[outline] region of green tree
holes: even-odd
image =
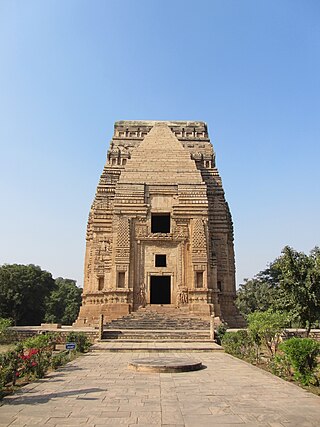
[[[246,279],[243,285],[242,283],[237,293],[236,305],[241,313],[245,318],[251,313],[258,311],[264,311],[274,306],[275,301],[277,294],[277,289],[272,286],[267,282],[256,277],[250,280]]]
[[[81,303],[81,299],[82,289],[76,286],[76,281],[59,277],[55,281],[55,286],[46,302],[46,313],[45,318],[46,322],[59,323],[69,325],[76,321]]]
[[[236,303],[241,313],[246,317],[251,313],[258,311],[265,311],[269,309],[288,313],[291,321],[295,321],[307,329],[309,335],[311,325],[320,320],[320,249],[316,247],[307,255],[302,252],[299,252],[287,246],[283,250],[281,255],[265,270],[256,275],[253,279],[245,281],[238,291]]]
[[[298,317],[301,323],[307,330],[307,334],[309,335],[312,324],[320,319],[320,249],[316,247],[307,255],[302,252],[298,252],[288,246],[283,249],[281,256],[273,263],[279,272],[279,282],[282,293],[282,298],[279,298],[279,302],[288,310]]]
[[[267,269],[260,272],[252,279],[245,279],[244,284],[241,284],[237,294],[236,304],[241,314],[246,318],[251,313],[258,311],[265,311],[276,306],[278,300],[280,291],[279,286],[279,279],[278,281],[279,273],[272,263]]]
[[[38,325],[43,321],[45,314],[45,300],[51,292],[54,287],[54,281],[50,273],[42,270],[39,266],[31,265],[5,264],[0,267],[0,317],[13,319],[12,320],[15,325]]]
[[[274,312],[270,309],[264,312],[259,312],[257,311],[248,315],[248,330],[251,337],[259,348],[262,342],[266,346],[270,353],[271,357],[273,357],[277,351],[278,347],[280,343],[280,338],[282,333],[287,325],[288,321],[286,313]]]

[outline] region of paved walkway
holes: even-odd
[[[127,367],[131,358],[148,357],[148,353],[131,354],[127,353],[92,353],[79,358],[64,368],[51,374],[48,378],[27,386],[19,393],[4,400],[4,404],[0,408],[0,427],[9,426],[93,426],[132,426],[141,427],[164,426],[168,427],[245,426],[260,427],[303,426],[320,426],[320,398],[217,350],[211,353],[194,353],[185,355],[202,360],[206,368],[199,371],[184,373],[146,373],[130,371]],[[182,357],[180,352],[176,357]]]

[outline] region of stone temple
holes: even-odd
[[[206,123],[194,121],[119,121],[114,124],[114,135],[111,141],[106,161],[89,215],[86,238],[85,273],[82,305],[76,325],[95,325],[102,313],[106,320],[112,320],[149,306],[166,306],[204,317],[212,315],[228,322],[230,326],[235,325],[238,314],[234,305],[235,293],[235,269],[232,220],[218,171],[216,167],[214,150],[209,138]]]

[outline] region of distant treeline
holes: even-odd
[[[81,302],[82,289],[76,286],[76,281],[71,279],[65,279],[61,278],[53,279],[51,273],[43,270],[38,266],[33,265],[5,264],[0,267],[0,318],[6,318],[11,319],[14,325],[39,325],[44,322],[61,323],[66,325],[70,325],[76,320]]]

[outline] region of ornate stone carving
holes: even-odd
[[[146,303],[146,293],[145,284],[143,283],[142,282],[136,292],[135,297],[135,301],[137,305],[138,306],[145,307]]]
[[[197,254],[206,252],[206,238],[204,221],[201,219],[195,219],[194,221],[192,237],[192,252]]]
[[[114,133],[88,219],[83,298],[86,307],[80,312],[79,320],[87,324],[86,316],[97,317],[101,314],[116,317],[151,303],[151,288],[162,276],[166,277],[163,289],[168,289],[165,303],[187,307],[192,311],[210,315],[212,303],[215,311],[231,324],[229,317],[233,312],[233,300],[235,296],[233,233],[230,211],[225,199],[220,176],[214,164],[215,154],[208,136],[207,126],[204,122],[188,121],[183,122],[121,121],[115,124]],[[164,227],[164,232],[152,233],[151,226],[152,215],[163,215],[170,215],[170,227]],[[223,283],[223,289],[219,294],[220,302],[209,293],[210,289],[216,289],[219,282]],[[103,278],[104,286],[99,290],[99,278]],[[156,259],[163,259],[159,266]],[[151,280],[152,276],[158,276],[157,280]]]
[[[184,223],[182,224],[177,223],[174,228],[173,234],[173,238],[176,239],[187,239],[189,236],[188,225]]]
[[[178,306],[187,304],[188,302],[188,288],[186,287],[181,287],[178,289],[177,298],[177,304]]]
[[[139,221],[137,221],[135,225],[135,234],[136,238],[140,238],[148,236],[147,235],[147,223],[143,220]]]
[[[129,256],[130,244],[130,225],[129,218],[121,216],[118,219],[117,235],[116,250],[116,258],[128,258]]]

